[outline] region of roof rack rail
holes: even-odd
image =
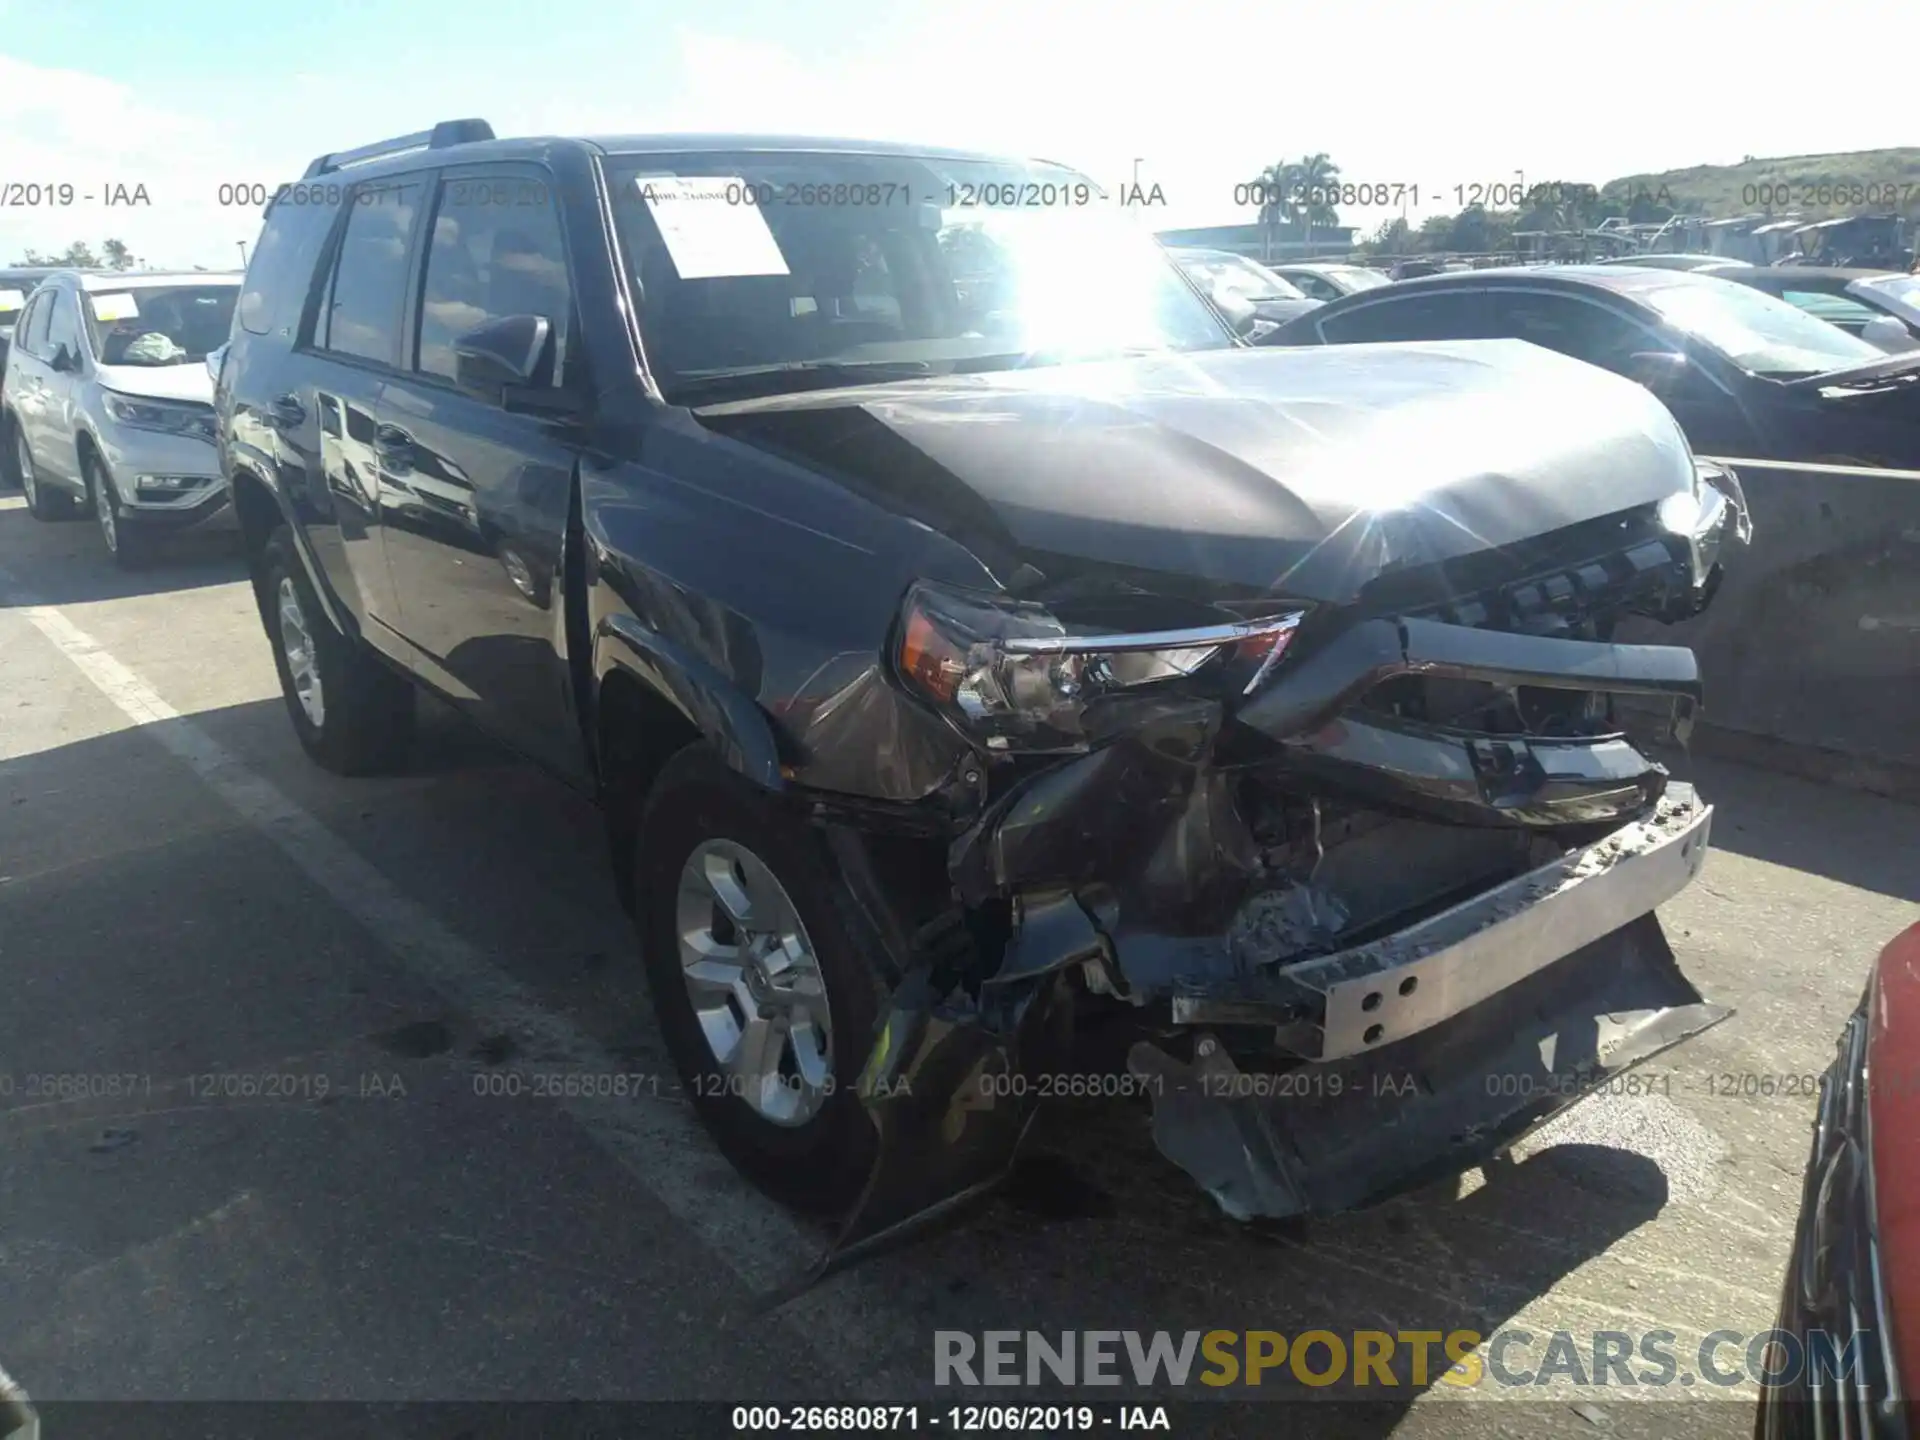
[[[497,137],[490,124],[483,119],[468,118],[440,122],[429,130],[403,135],[350,150],[323,154],[310,163],[302,178],[309,179],[336,171],[344,166],[420,149],[439,149],[461,144],[492,140]]]

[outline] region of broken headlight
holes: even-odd
[[[1241,672],[1224,673],[1236,660],[1249,679],[1233,686],[1250,692],[1280,660],[1305,612],[1177,629],[1146,631],[1071,629],[1042,605],[921,582],[910,590],[904,604],[896,655],[900,674],[966,734],[993,751],[1073,751],[1086,748],[1085,712],[1100,701],[1217,669],[1229,683],[1239,681]]]
[[[1713,461],[1695,459],[1692,490],[1668,496],[1658,507],[1659,520],[1668,531],[1688,540],[1693,584],[1697,588],[1705,584],[1717,562],[1729,528],[1743,544],[1751,536],[1751,524],[1738,478],[1730,469]]]

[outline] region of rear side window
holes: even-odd
[[[1487,335],[1484,294],[1458,292],[1379,301],[1321,320],[1317,327],[1325,340],[1334,344],[1482,338]]]
[[[344,186],[336,182],[288,185],[269,212],[250,259],[237,309],[238,324],[251,334],[266,335],[277,330],[290,338],[298,325],[319,259],[339,206]]]
[[[440,189],[422,291],[417,362],[414,367],[422,373],[454,378],[454,342],[476,326],[514,314],[546,316],[553,328],[555,362],[545,380],[558,384],[571,299],[564,237],[549,184],[517,175],[446,179]]]
[[[390,365],[397,362],[403,299],[407,288],[409,246],[423,186],[418,180],[355,187],[325,306],[316,328],[315,343],[324,350]]]

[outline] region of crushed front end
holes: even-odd
[[[843,1259],[991,1184],[1009,1165],[1033,1112],[1014,1076],[1058,1070],[1089,1008],[1115,1008],[1136,1027],[1127,1090],[1152,1096],[1154,1142],[1236,1218],[1293,1216],[1359,1207],[1486,1159],[1601,1083],[1726,1017],[1682,977],[1653,915],[1705,862],[1712,811],[1653,756],[1684,739],[1702,698],[1694,656],[1685,648],[1612,644],[1613,624],[1629,613],[1676,619],[1702,608],[1717,583],[1720,531],[1737,525],[1732,500],[1709,482],[1686,526],[1635,516],[1571,528],[1524,549],[1378,577],[1349,605],[1151,595],[1117,580],[991,596],[921,584],[904,601],[893,654],[899,685],[936,709],[976,747],[980,801],[947,838],[945,907],[919,930],[862,1088],[883,1140],[873,1179],[841,1242]]]

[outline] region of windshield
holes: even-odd
[[[1641,293],[1638,297],[1672,323],[1714,347],[1748,372],[1770,378],[1787,378],[1825,372],[1884,358],[1879,348],[1801,310],[1786,301],[1739,284],[1703,277],[1689,284],[1657,287]]]
[[[1381,272],[1361,267],[1339,268],[1336,273],[1340,282],[1350,290],[1355,292],[1373,288],[1391,283],[1389,277]]]
[[[153,367],[202,362],[208,353],[228,340],[239,287],[235,285],[136,286],[123,291],[89,291],[86,296],[86,321],[93,352],[101,364]]]
[[[32,285],[23,286],[0,279],[0,337],[10,337],[26,301],[27,295]]]
[[[1920,275],[1889,275],[1859,282],[1860,286],[1886,299],[1891,307],[1910,320],[1920,319]],[[0,323],[5,323],[6,317],[0,315]]]
[[[812,368],[835,383],[1222,346],[1232,334],[1185,281],[1149,232],[1130,223],[1097,187],[1072,171],[1037,165],[850,153],[757,153],[620,157],[610,169],[624,258],[635,285],[648,360],[669,397],[727,386],[729,393],[776,392],[807,383],[796,377]]]
[[[1197,281],[1211,290],[1231,291],[1250,301],[1282,299],[1293,300],[1306,298],[1305,293],[1289,281],[1249,259],[1237,255],[1203,256],[1181,255],[1178,261]]]

